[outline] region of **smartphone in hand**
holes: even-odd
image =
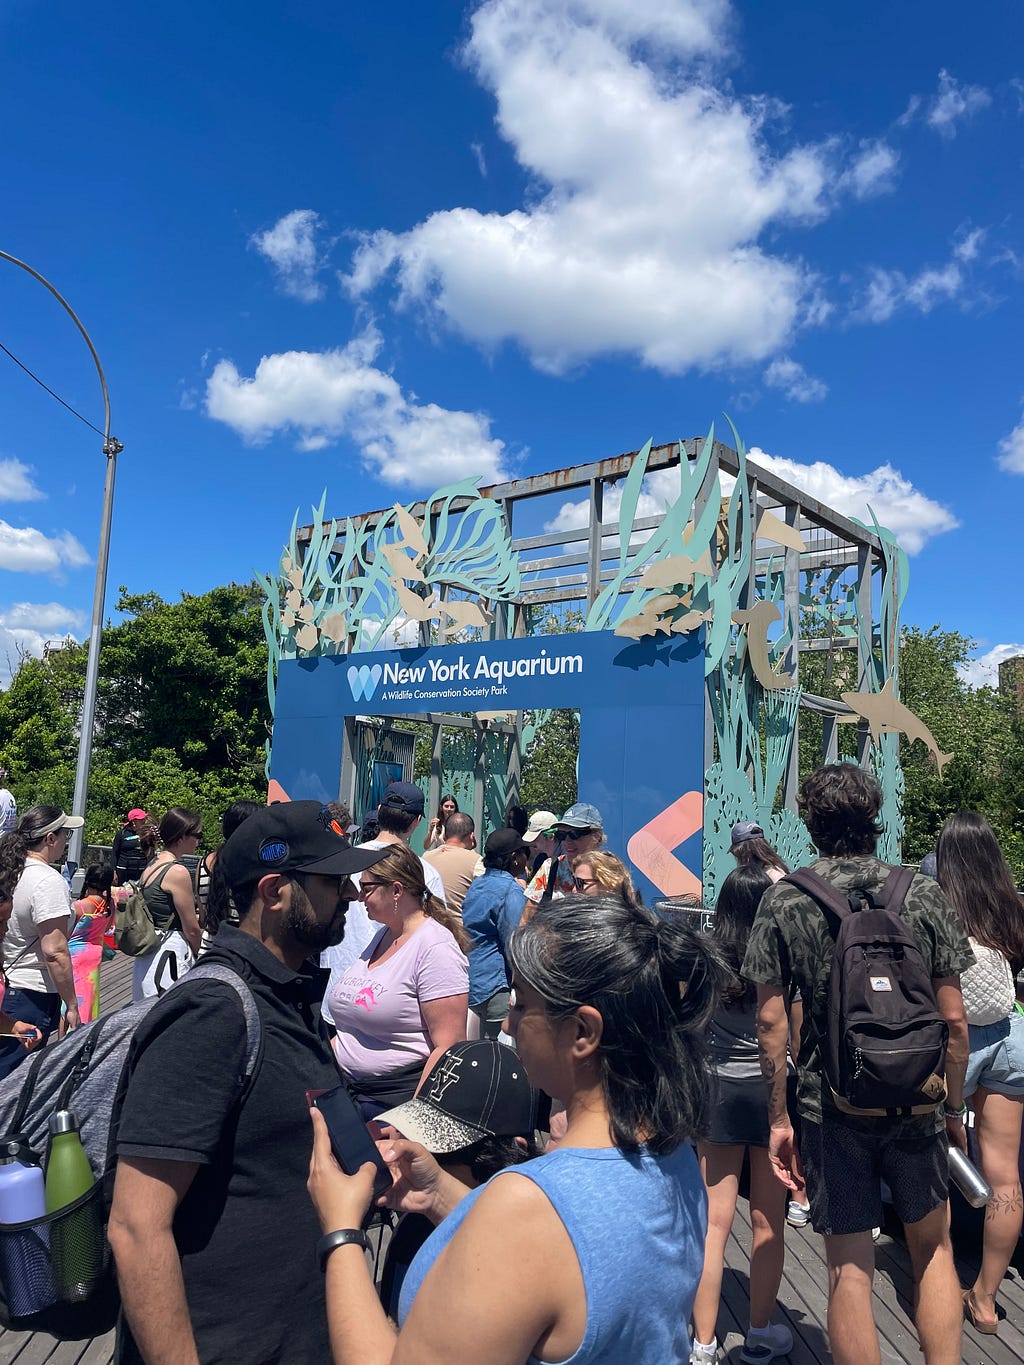
[[[333,1155],[345,1173],[351,1175],[356,1174],[362,1165],[370,1161],[376,1168],[373,1189],[373,1203],[392,1186],[391,1172],[380,1154],[366,1127],[359,1108],[344,1085],[325,1091],[307,1091],[308,1102],[320,1111],[328,1128]]]

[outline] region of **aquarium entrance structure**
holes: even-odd
[[[899,615],[907,584],[907,560],[889,530],[841,515],[752,461],[736,433],[734,447],[708,436],[482,488],[469,480],[446,486],[422,501],[338,518],[325,517],[326,494],[309,525],[294,524],[277,574],[264,579],[269,691],[276,721],[267,775],[285,795],[356,800],[366,779],[368,725],[379,736],[411,719],[431,725],[431,773],[423,782],[431,809],[441,793],[445,734],[461,733],[473,776],[465,792],[483,838],[515,795],[522,757],[551,708],[572,707],[582,714],[578,798],[597,804],[605,816],[609,847],[629,859],[648,896],[702,891],[709,901],[731,865],[728,831],[740,819],[757,820],[788,862],[805,861],[811,852],[795,806],[801,773],[820,761],[847,755],[874,769],[884,793],[882,857],[899,860],[902,787],[897,738],[909,715],[898,703]]]

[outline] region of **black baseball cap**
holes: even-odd
[[[489,1039],[456,1043],[445,1051],[428,1074],[416,1097],[378,1115],[377,1122],[395,1127],[407,1139],[421,1143],[429,1152],[442,1155],[459,1150],[490,1136],[530,1136],[533,1126],[533,1097],[525,1069],[514,1048]]]
[[[279,803],[259,810],[250,817],[231,835],[218,852],[218,862],[230,887],[244,886],[269,873],[299,872],[339,877],[362,871],[380,860],[388,850],[353,848],[325,805],[317,801],[299,800]]]
[[[516,830],[510,827],[495,830],[487,839],[484,846],[484,857],[492,857],[507,856],[519,851],[532,852],[529,844],[525,842],[522,835]]]
[[[410,814],[423,815],[425,806],[423,792],[416,784],[402,781],[393,781],[386,787],[380,806]]]

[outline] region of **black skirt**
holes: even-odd
[[[763,1077],[744,1079],[714,1076],[712,1088],[713,1101],[705,1140],[716,1144],[768,1147],[769,1133],[766,1086]]]

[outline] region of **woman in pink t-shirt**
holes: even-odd
[[[360,877],[360,895],[369,917],[383,926],[358,960],[349,966],[328,994],[328,1009],[338,1031],[334,1044],[337,1060],[367,1119],[414,1096],[420,1082],[447,1047],[466,1038],[468,1003],[468,939],[459,919],[426,889],[422,861],[403,844],[394,844],[386,856]]]

